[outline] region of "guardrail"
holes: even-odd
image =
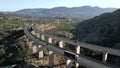
[[[89,58],[80,54],[72,53],[63,49],[59,47],[53,46],[53,44],[52,44],[40,39],[32,34],[29,29],[34,29],[32,30],[42,35],[52,38],[57,40],[66,42],[67,43],[72,44],[76,46],[80,46],[86,48],[88,48],[94,50],[100,51],[104,53],[105,53],[105,60],[106,58],[106,53],[109,54],[107,53],[120,56],[120,50],[118,50],[106,47],[99,46],[85,43],[79,42],[74,40],[70,40],[68,39],[55,36],[47,34],[41,31],[36,28],[35,29],[35,24],[28,24],[30,25],[26,25],[26,27],[24,29],[25,34],[36,43],[39,44],[43,45],[45,47],[50,50],[54,52],[70,59],[73,61],[77,62],[75,63],[83,64],[85,66],[91,68],[89,67],[94,68],[117,68],[117,67],[109,65],[100,61],[94,60],[96,59]]]

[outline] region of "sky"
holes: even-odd
[[[0,11],[16,11],[21,9],[32,8],[50,8],[63,6],[62,7],[64,6],[67,7],[73,7],[88,6],[98,6],[103,8],[110,7],[116,8],[120,8],[120,0],[0,0]]]

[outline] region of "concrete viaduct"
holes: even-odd
[[[44,56],[43,57],[43,52],[42,47],[44,47],[48,49],[49,51],[49,55],[50,61],[49,59],[49,64],[51,67],[54,63],[53,58],[53,53],[55,53],[67,58],[66,68],[71,68],[71,62],[76,62],[76,68],[78,68],[79,64],[84,66],[88,68],[117,68],[116,66],[110,65],[106,63],[108,56],[108,54],[119,56],[120,56],[120,50],[110,48],[106,47],[104,47],[96,45],[84,43],[74,40],[72,40],[65,38],[55,36],[51,35],[48,34],[42,31],[37,28],[35,23],[30,23],[26,25],[24,29],[24,32],[26,36],[27,42],[28,45],[31,50],[32,48],[32,52],[35,53],[37,52],[38,54],[38,58],[43,58]],[[83,56],[81,53],[80,55],[80,51],[81,47],[94,50],[94,51],[98,51],[103,53],[103,57],[102,59],[104,60],[100,61],[86,56]],[[64,43],[73,44],[71,45],[75,46],[76,50],[75,53],[68,51],[63,48],[65,46],[63,45]],[[51,43],[53,43],[53,39],[59,41],[59,46],[55,46],[55,45]],[[45,39],[46,37],[48,40],[47,42]]]

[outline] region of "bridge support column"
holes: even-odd
[[[54,65],[54,55],[52,51],[49,51],[49,65],[50,67]]]
[[[41,45],[38,45],[38,58],[43,58],[43,49]]]
[[[63,48],[63,41],[60,41],[59,43],[59,47],[62,48]]]
[[[32,53],[36,53],[37,51],[37,47],[34,41],[32,44]],[[32,31],[31,32],[34,36],[35,34],[36,36],[35,31]]]
[[[41,39],[44,40],[45,40],[45,36],[43,35],[41,35]]]
[[[108,53],[107,52],[103,52],[103,62],[106,62],[107,60]]]
[[[37,47],[34,41],[32,44],[32,52],[35,53],[37,52]]]
[[[80,54],[80,46],[76,46],[76,53],[79,54]],[[78,62],[77,64],[76,62],[76,68],[80,67],[79,66]]]
[[[35,31],[31,31],[32,34],[35,35]]]
[[[62,41],[59,42],[59,47],[62,48],[64,47],[64,42]],[[60,65],[60,68],[62,68],[62,65]]]
[[[52,43],[52,38],[48,38],[48,42],[51,43]]]
[[[30,41],[30,39],[28,37],[26,41],[27,41],[28,48],[31,49],[32,49],[32,47],[33,41]]]
[[[50,67],[54,65],[54,56],[53,51],[49,51],[49,65]],[[48,42],[51,43],[52,43],[52,38],[48,38]]]
[[[43,54],[44,56],[43,51],[43,47],[40,45],[38,45],[38,58],[43,58]],[[40,38],[40,34],[38,33],[36,33],[36,35],[39,39]]]
[[[36,35],[39,39],[40,38],[40,34],[39,33],[35,33],[35,37]]]
[[[26,42],[28,46],[30,41],[29,39],[30,38],[26,38]]]
[[[66,68],[71,68],[71,61],[72,60],[68,59],[66,64]]]

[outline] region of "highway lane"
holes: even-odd
[[[29,28],[32,28],[30,27],[34,25],[29,26],[31,25],[27,25],[24,29],[25,34],[36,43],[39,44],[43,45],[43,46],[52,51],[63,56],[69,58],[67,59],[71,59],[71,60],[76,62],[80,64],[82,64],[87,67],[90,68],[114,68],[114,67],[104,63],[91,58],[86,57],[81,55],[75,54],[77,53],[72,53],[61,48],[55,46],[49,43],[38,38],[32,34],[29,30]]]

